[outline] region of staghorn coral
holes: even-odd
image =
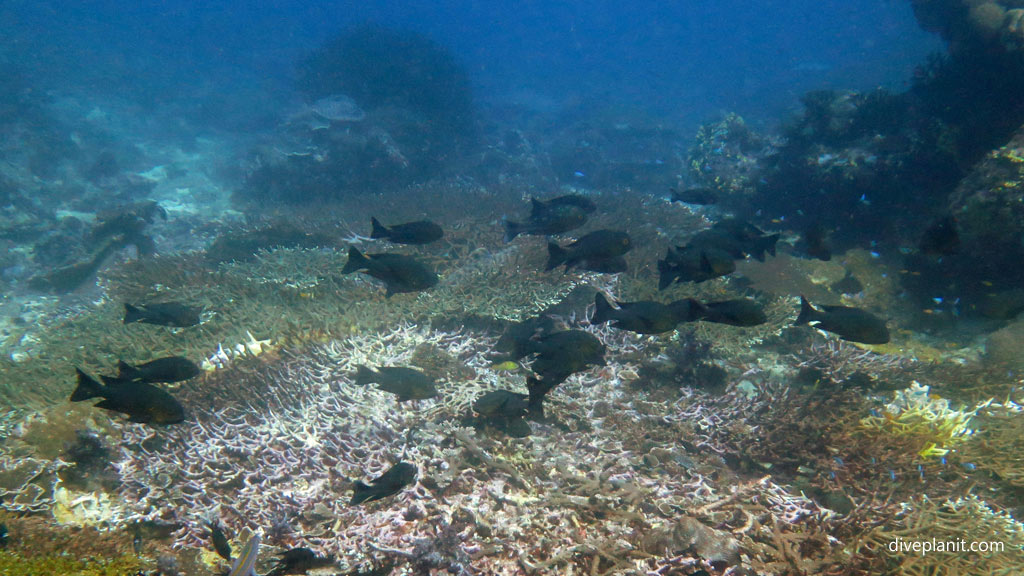
[[[992,403],[982,408],[972,421],[979,428],[969,441],[962,444],[958,449],[960,458],[995,476],[1001,484],[1018,489],[1024,489],[1024,407],[1012,401],[1008,400],[1000,404]]]
[[[981,403],[972,410],[967,411],[952,409],[948,400],[930,394],[928,386],[915,382],[909,388],[895,392],[893,401],[886,405],[886,413],[867,416],[861,420],[862,427],[870,433],[889,434],[906,438],[913,445],[918,446],[917,454],[924,459],[944,456],[953,448],[968,439],[975,431],[969,427],[977,412],[990,404],[992,400]]]
[[[884,525],[873,529],[850,547],[856,552],[867,551],[877,559],[873,567],[874,571],[911,576],[934,574],[1017,574],[1024,570],[1024,526],[1006,513],[994,509],[974,495],[939,502],[923,496],[907,503],[899,514]],[[916,541],[942,544],[950,548],[927,553],[891,550],[890,545],[894,542],[912,543]],[[958,547],[980,541],[1000,542],[1005,548],[999,551],[978,552]]]

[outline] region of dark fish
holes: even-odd
[[[863,284],[847,270],[844,278],[832,284],[829,288],[833,291],[842,294],[856,294],[864,290]]]
[[[316,555],[311,549],[303,547],[298,547],[287,550],[280,554],[276,564],[265,576],[281,576],[289,574],[304,574],[309,570],[330,565],[334,562],[334,556],[330,555],[325,557]]]
[[[593,334],[580,330],[570,330],[542,336],[531,342],[531,353],[537,354],[531,368],[538,378],[527,378],[529,396],[529,411],[543,415],[542,402],[547,393],[571,375],[593,365],[604,365],[604,346]]]
[[[706,247],[702,248],[687,246],[686,247],[670,248],[667,253],[665,259],[658,261],[659,279],[659,290],[663,290],[675,282],[690,282],[699,283],[730,274],[736,269],[735,261],[727,252],[713,247]]]
[[[397,254],[382,253],[365,255],[361,253],[355,247],[349,247],[348,260],[342,271],[342,275],[358,271],[363,272],[384,282],[387,288],[386,297],[398,293],[415,292],[424,290],[437,284],[438,276],[425,265],[413,257]]]
[[[528,396],[506,390],[494,390],[484,394],[473,403],[472,409],[480,415],[490,418],[513,418],[525,415],[528,407]]]
[[[554,331],[555,325],[550,316],[545,315],[527,319],[508,327],[495,345],[495,351],[502,353],[501,358],[512,360],[518,360],[531,353],[533,339],[540,336]]]
[[[716,191],[710,188],[693,188],[685,190],[671,190],[670,202],[679,202],[698,205],[708,205],[715,204],[718,199],[718,195]]]
[[[628,234],[624,232],[609,230],[597,230],[581,237],[564,248],[553,242],[548,243],[549,260],[545,270],[551,270],[564,264],[567,270],[588,261],[596,261],[609,260],[620,257],[631,249],[631,240]]]
[[[220,523],[213,521],[208,521],[207,525],[210,530],[210,536],[214,549],[219,556],[228,561],[231,561],[232,550],[228,539],[224,533]]]
[[[509,242],[520,234],[537,235],[547,235],[563,233],[580,227],[586,223],[588,213],[593,211],[573,203],[545,204],[533,198],[530,218],[525,222],[516,222],[508,220],[503,220],[505,231],[504,241]]]
[[[78,383],[70,398],[73,403],[99,397],[104,400],[94,405],[99,408],[128,415],[131,422],[154,424],[172,424],[184,421],[185,417],[183,406],[172,396],[162,389],[143,382],[127,382],[105,386],[76,368]]]
[[[377,382],[379,389],[395,394],[399,402],[411,400],[432,398],[438,394],[435,384],[431,379],[418,370],[405,367],[379,367],[377,371],[363,365],[358,365],[354,383],[362,386]]]
[[[584,270],[601,273],[611,274],[624,272],[628,270],[626,259],[620,256],[607,259],[587,259],[581,262],[578,267]]]
[[[65,294],[74,291],[90,280],[94,279],[97,272],[107,258],[127,244],[122,240],[116,239],[109,242],[88,260],[57,269],[47,274],[34,276],[28,280],[29,286],[36,290],[46,291],[58,294]]]
[[[832,255],[828,231],[819,224],[813,224],[804,229],[802,236],[804,253],[813,258],[824,261],[830,261]]]
[[[597,207],[592,201],[584,196],[577,194],[568,194],[549,199],[545,201],[531,198],[531,218],[542,215],[542,213],[567,207],[572,207],[577,208],[588,214],[596,211]]]
[[[920,251],[925,254],[939,256],[955,254],[960,249],[960,240],[955,219],[952,215],[947,215],[929,226],[925,231],[920,240],[918,246]]]
[[[167,211],[155,201],[146,201],[114,210],[101,212],[96,215],[98,224],[90,231],[90,240],[98,241],[119,235],[139,235],[147,224],[152,224],[158,216],[163,220],[167,220]]]
[[[615,328],[626,330],[641,334],[658,334],[671,331],[681,322],[698,319],[696,315],[700,306],[695,300],[678,300],[667,305],[654,301],[616,302],[618,309],[612,307],[602,293],[598,292],[595,296],[595,312],[591,320],[591,324],[599,324],[611,321]]]
[[[118,379],[129,380],[134,380],[151,383],[158,382],[172,383],[187,380],[199,374],[200,370],[199,366],[184,357],[174,356],[157,359],[134,367],[123,360],[119,361]]]
[[[689,241],[688,246],[704,249],[715,248],[724,251],[734,258],[739,259],[751,256],[760,261],[765,261],[765,253],[775,255],[779,234],[768,235],[755,226],[745,221],[734,219],[726,219],[715,223],[712,227],[697,234]]]
[[[890,336],[884,320],[866,311],[857,308],[841,306],[822,306],[820,311],[815,308],[801,295],[801,310],[794,325],[808,324],[815,328],[833,333],[845,340],[867,344],[884,344],[890,341]]]
[[[443,229],[435,223],[425,220],[393,225],[389,227],[384,226],[373,216],[371,220],[372,228],[371,239],[386,239],[394,243],[407,244],[427,244],[443,238]]]
[[[751,299],[747,298],[715,302],[710,302],[703,304],[703,311],[700,315],[700,320],[711,322],[743,327],[760,325],[766,322],[767,318],[761,306]]]
[[[593,335],[583,330],[569,330],[544,335],[533,341],[530,347],[530,352],[538,354],[531,367],[536,374],[546,379],[554,379],[560,382],[573,373],[580,371],[591,365],[603,365],[604,345]]]
[[[174,327],[190,327],[200,323],[200,315],[204,309],[200,307],[195,307],[176,302],[166,302],[162,303],[140,304],[134,305],[125,303],[125,315],[122,323],[127,324],[136,322]]]
[[[504,432],[514,438],[528,437],[532,430],[524,418],[529,408],[528,396],[505,390],[495,390],[484,394],[473,403],[473,411],[479,415],[479,422]]]
[[[9,541],[9,533],[6,524],[0,522],[0,548],[5,548]]]
[[[133,550],[136,556],[142,555],[143,547],[143,540],[140,525],[136,523],[132,525],[132,540]]]
[[[367,484],[360,481],[355,482],[353,496],[348,505],[355,505],[384,498],[398,493],[407,486],[415,482],[418,469],[413,465],[405,462],[399,462],[386,471],[380,476]]]

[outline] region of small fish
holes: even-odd
[[[0,548],[4,548],[8,545],[9,541],[9,532],[7,527],[5,523],[0,523]]]
[[[161,303],[141,304],[135,305],[124,303],[125,312],[123,324],[137,323],[135,322],[174,327],[190,327],[200,323],[200,315],[204,309],[200,307],[195,307],[176,302],[165,302]]]
[[[377,371],[363,365],[358,365],[356,375],[354,380],[355,384],[362,386],[377,382],[380,389],[396,395],[399,402],[437,397],[438,392],[434,382],[420,371],[405,367],[379,367]]]
[[[417,468],[412,464],[400,461],[368,484],[359,481],[355,482],[353,496],[348,505],[355,505],[384,498],[398,493],[407,486],[415,482],[417,474]]]
[[[427,220],[404,223],[385,227],[373,216],[370,221],[372,226],[371,239],[386,239],[394,243],[405,244],[427,244],[443,238],[443,229],[435,223]]]
[[[678,202],[697,205],[709,205],[717,203],[718,199],[718,195],[716,191],[710,188],[693,188],[685,190],[671,190],[670,202]]]
[[[143,547],[143,540],[140,525],[136,523],[132,525],[132,540],[133,550],[136,556],[142,555]]]
[[[794,325],[808,324],[813,327],[836,334],[842,339],[867,344],[884,344],[890,341],[890,336],[884,320],[866,311],[857,308],[841,306],[822,306],[820,311],[815,308],[801,295],[801,309]]]
[[[923,234],[919,242],[918,247],[921,252],[928,255],[941,256],[954,254],[959,250],[961,242],[957,230],[956,221],[953,216],[947,215],[929,226]]]
[[[724,301],[703,303],[703,310],[698,319],[705,321],[743,327],[755,326],[767,322],[767,318],[761,306],[754,300],[747,298],[743,298]]]
[[[150,383],[164,382],[169,383],[185,381],[199,374],[201,370],[196,364],[186,358],[178,356],[174,356],[157,359],[138,365],[133,366],[122,360],[118,363],[118,379],[140,381]]]
[[[698,319],[697,311],[703,307],[694,300],[679,300],[666,305],[655,301],[615,302],[618,307],[614,309],[602,293],[598,292],[595,296],[595,311],[590,323],[597,324],[612,322],[613,327],[641,334],[658,334],[673,331],[678,323]]]
[[[318,555],[309,548],[301,547],[286,550],[286,551],[280,554],[276,564],[265,576],[281,576],[289,574],[304,574],[308,571],[317,568],[333,564],[335,556],[331,555],[325,557]]]
[[[232,565],[228,576],[256,576],[255,567],[260,545],[260,536],[257,534],[253,534],[243,548],[240,556],[236,559]]]
[[[549,259],[545,270],[551,270],[563,264],[567,270],[579,265],[586,261],[598,261],[614,259],[628,252],[632,247],[628,233],[604,229],[591,232],[581,237],[564,248],[553,242],[549,242],[548,247]]]
[[[231,561],[232,551],[229,541],[223,531],[221,524],[216,521],[207,521],[207,526],[210,530],[210,534],[211,542],[216,553],[226,561]]]
[[[131,422],[153,424],[171,424],[183,422],[185,418],[184,407],[166,391],[143,382],[129,382],[105,386],[76,368],[78,383],[70,398],[73,403],[99,397],[104,398],[95,407],[128,415]]]
[[[439,277],[425,265],[413,257],[397,254],[381,253],[364,255],[354,247],[349,247],[348,260],[340,273],[345,274],[359,271],[367,274],[384,282],[387,288],[386,297],[390,298],[393,294],[422,291],[436,285]]]

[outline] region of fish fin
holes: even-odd
[[[359,364],[357,367],[357,371],[353,382],[357,385],[364,386],[376,382],[377,372],[371,368],[365,365]]]
[[[387,238],[390,234],[390,230],[386,227],[381,224],[375,217],[371,217],[371,223],[372,229],[370,237],[372,239],[376,239]]]
[[[522,232],[522,224],[517,222],[511,221],[503,218],[502,221],[505,231],[503,240],[507,243],[511,241]]]
[[[561,247],[555,242],[548,242],[548,249],[549,259],[544,271],[549,271],[566,262],[569,257],[569,252]]]
[[[600,291],[595,294],[595,311],[591,319],[591,324],[601,324],[607,322],[612,319],[613,309],[610,303],[607,299]]]
[[[135,381],[134,379],[121,377],[122,376],[112,376],[100,375],[100,378],[107,387],[116,387]]]
[[[78,402],[101,396],[105,390],[103,385],[99,382],[85,373],[80,369],[76,367],[77,381],[77,386],[70,397],[70,402]]]
[[[341,272],[343,274],[348,274],[368,267],[370,260],[357,249],[353,246],[349,246],[348,259]]]
[[[144,310],[140,308],[127,303],[124,304],[125,312],[123,323],[128,324],[138,322],[145,318],[145,314]]]
[[[794,323],[794,325],[800,325],[808,323],[815,319],[817,312],[803,295],[800,296],[801,302],[801,309],[799,314]]]
[[[129,364],[122,359],[118,363],[118,379],[137,379],[141,377],[141,371],[136,367]],[[106,382],[106,377],[102,377]]]
[[[373,487],[361,481],[354,481],[353,494],[351,499],[348,505],[357,505],[369,500],[372,500],[375,495],[373,489]]]

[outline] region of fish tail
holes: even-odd
[[[799,314],[794,323],[794,325],[800,325],[805,324],[813,320],[817,312],[803,295],[800,296],[801,302],[801,309]]]
[[[569,259],[569,251],[560,247],[556,242],[549,242],[548,247],[549,259],[547,264],[545,270],[549,271],[564,263]]]
[[[387,238],[390,234],[390,230],[381,224],[375,217],[371,217],[372,230],[370,235],[371,239],[376,239]]]
[[[503,218],[502,223],[505,229],[504,238],[504,242],[509,243],[517,236],[522,233],[522,224],[517,222],[511,221]]]
[[[127,303],[124,304],[125,312],[123,323],[128,324],[141,321],[145,318],[145,314],[143,310],[138,307],[137,307]]]
[[[686,299],[688,306],[688,321],[698,321],[706,317],[710,311],[704,304],[693,298]]]
[[[118,367],[118,379],[123,379],[134,380],[140,378],[142,374],[138,368],[129,364],[123,360],[119,360]]]
[[[591,320],[591,324],[602,324],[612,319],[613,309],[610,303],[607,299],[600,291],[595,294],[595,311]]]
[[[99,382],[85,373],[80,369],[76,367],[77,381],[77,386],[70,397],[70,401],[75,402],[83,401],[93,398],[102,396],[105,387]]]
[[[340,273],[347,274],[366,268],[369,262],[369,259],[353,246],[349,246],[348,260]]]
[[[355,481],[353,488],[353,495],[348,505],[357,505],[371,499],[374,495],[373,487],[361,481]]]
[[[373,383],[376,379],[376,372],[371,368],[361,364],[357,366],[357,372],[354,381],[355,385],[364,386]]]

